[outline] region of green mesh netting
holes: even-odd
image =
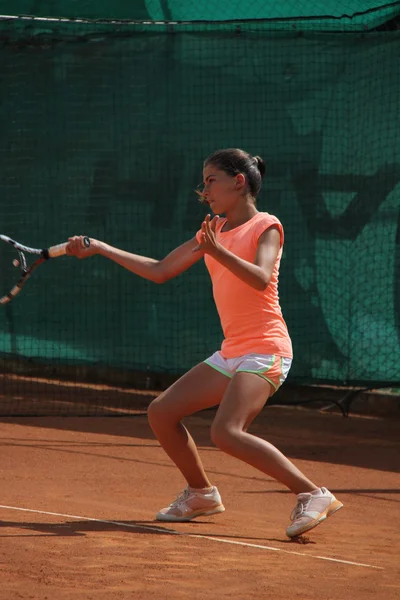
[[[98,33],[98,25],[63,23],[46,32],[27,22],[23,34],[8,22],[1,31],[2,95],[0,157],[1,231],[29,245],[52,245],[80,232],[135,252],[159,258],[195,233],[205,212],[192,191],[201,180],[203,158],[219,147],[237,146],[264,157],[269,168],[258,208],[276,214],[285,225],[286,243],[281,272],[281,302],[294,344],[295,358],[290,376],[293,382],[384,383],[400,381],[400,158],[398,57],[400,49],[400,32],[359,34],[275,33],[245,31],[241,36],[228,32],[162,32],[108,25],[108,32]],[[15,356],[58,363],[81,363],[176,373],[184,371],[220,347],[221,333],[206,269],[202,263],[162,287],[140,279],[98,256],[85,262],[62,258],[40,268],[17,299],[0,311],[0,351],[3,357]]]
[[[212,21],[247,20],[264,20],[275,21],[292,21],[292,26],[314,30],[318,28],[340,30],[357,30],[374,28],[400,14],[400,2],[384,2],[376,0],[302,0],[287,0],[281,3],[273,0],[209,0],[205,3],[194,0],[115,0],[111,3],[107,1],[89,0],[12,0],[3,0],[0,4],[2,14],[23,15],[34,15],[43,17],[60,16],[71,18],[104,19],[123,19],[149,21]]]

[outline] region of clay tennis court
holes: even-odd
[[[398,420],[327,414],[307,408],[266,407],[250,430],[275,444],[318,484],[328,486],[345,505],[342,510],[305,537],[302,544],[289,541],[284,534],[295,499],[283,486],[214,448],[208,434],[214,411],[205,411],[185,421],[201,449],[201,455],[213,482],[219,487],[227,512],[189,523],[169,524],[154,522],[155,512],[172,501],[185,484],[180,475],[156,442],[141,409],[129,417],[0,417],[1,458],[0,557],[0,600],[29,599],[123,599],[222,598],[375,599],[390,600],[400,597],[398,520],[400,496]],[[137,396],[142,408],[149,398]]]

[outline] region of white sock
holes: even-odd
[[[189,486],[191,491],[195,492],[196,493],[205,494],[209,493],[213,490],[213,486],[204,488],[193,488]]]

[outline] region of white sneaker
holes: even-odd
[[[160,510],[156,515],[156,519],[160,521],[169,521],[182,522],[189,521],[197,517],[210,515],[225,511],[219,492],[215,486],[211,488],[203,490],[192,489],[188,486],[182,493],[177,496],[176,500],[167,507]]]
[[[344,505],[336,499],[334,495],[325,488],[321,487],[318,494],[306,493],[297,494],[297,504],[290,516],[292,523],[286,530],[286,534],[290,538],[300,535],[314,528],[328,517],[332,515]]]

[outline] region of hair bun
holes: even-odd
[[[266,165],[264,160],[259,156],[254,156],[255,162],[256,160],[256,165],[261,175],[261,177],[264,177],[266,170]]]

